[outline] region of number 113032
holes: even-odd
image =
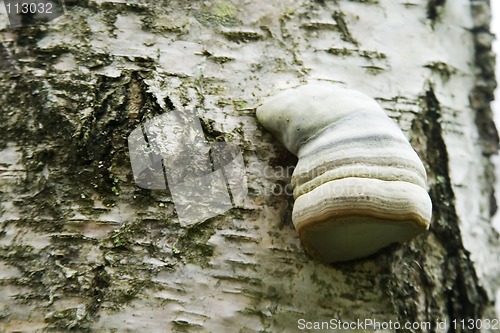
[[[49,2],[47,3],[36,3],[24,2],[22,3],[14,3],[12,4],[7,2],[6,7],[8,14],[14,13],[12,14],[52,14],[53,4]]]

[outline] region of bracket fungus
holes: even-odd
[[[317,84],[302,86],[279,93],[257,108],[257,117],[260,123],[277,137],[289,151],[299,158],[291,180],[295,202],[292,214],[292,221],[306,250],[311,256],[328,263],[351,260],[368,256],[393,243],[402,243],[408,241],[429,228],[432,206],[431,200],[426,190],[426,171],[421,161],[400,129],[387,115],[375,100],[357,91],[339,88],[331,84]]]

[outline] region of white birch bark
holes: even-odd
[[[1,5],[0,38],[9,62],[0,80],[0,282],[0,330],[7,332],[78,331],[119,332],[296,332],[306,325],[372,320],[384,325],[380,332],[392,332],[398,323],[404,332],[428,332],[420,323],[430,322],[436,332],[447,332],[454,319],[495,319],[495,296],[500,290],[500,240],[490,221],[495,209],[491,158],[499,145],[489,106],[495,81],[491,68],[488,2],[463,0],[269,1],[102,1],[67,2],[68,13],[47,25],[11,30],[4,9]],[[255,109],[265,98],[286,88],[317,81],[335,81],[374,97],[401,127],[426,166],[434,213],[431,230],[408,244],[391,247],[368,259],[328,266],[306,256],[290,220],[292,196],[278,193],[289,181],[288,171],[296,161],[255,119]],[[208,141],[224,140],[241,147],[248,181],[248,196],[234,208],[195,226],[182,226],[177,218],[170,192],[140,189],[134,184],[127,148],[127,137],[140,123],[171,110],[197,110]],[[403,327],[407,323],[416,323],[412,329]],[[457,331],[474,331],[469,326]],[[434,325],[446,321],[448,327]]]

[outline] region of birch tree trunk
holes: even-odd
[[[267,332],[328,331],[468,332],[500,329],[497,299],[500,295],[500,233],[489,223],[496,210],[493,166],[489,158],[498,151],[498,138],[489,107],[495,86],[489,1],[452,0],[264,1],[66,1],[67,13],[50,23],[12,30],[2,5],[0,20],[2,72],[0,83],[0,330],[4,332],[81,331],[104,332]],[[290,218],[293,201],[286,189],[296,159],[256,122],[255,109],[265,98],[291,86],[320,81],[335,81],[375,98],[408,137],[427,168],[429,192],[434,205],[431,230],[408,244],[392,246],[369,258],[335,265],[320,264],[304,252]],[[181,225],[169,190],[143,190],[134,183],[127,144],[127,136],[145,121],[175,109],[182,112],[197,110],[207,142],[226,141],[241,148],[248,187],[247,197],[230,210],[196,225]]]

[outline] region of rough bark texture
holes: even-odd
[[[493,170],[490,158],[498,150],[498,138],[489,107],[495,85],[489,28],[490,12],[488,1],[451,0],[281,1],[103,1],[67,2],[68,13],[50,24],[11,30],[2,5],[0,20],[1,57],[0,112],[0,330],[6,332],[76,331],[121,332],[298,332],[300,322],[375,320],[380,323],[399,322],[402,332],[475,332],[474,326],[453,327],[452,319],[495,319],[495,293],[500,294],[500,241],[489,220],[496,209]],[[263,99],[285,88],[316,81],[336,81],[375,97],[407,135],[427,168],[429,190],[434,204],[431,230],[408,244],[391,247],[370,258],[331,266],[318,263],[304,253],[290,219],[293,198],[286,194],[276,194],[289,180],[288,170],[297,161],[255,121],[255,108]],[[179,225],[170,192],[140,189],[134,184],[127,149],[127,135],[145,120],[172,110],[197,110],[208,141],[228,141],[241,147],[246,167],[249,193],[244,202],[226,213],[190,227]],[[432,328],[404,327],[405,323],[431,322]],[[436,327],[435,322],[446,320],[448,327]]]

